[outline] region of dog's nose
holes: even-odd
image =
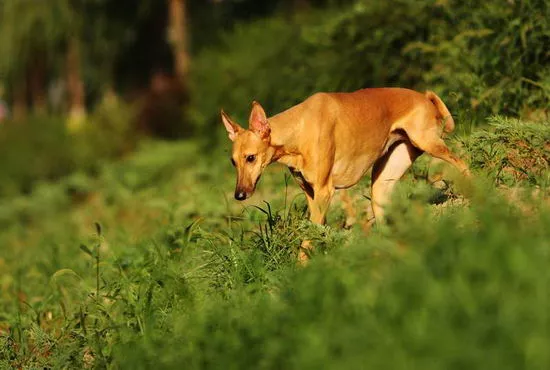
[[[235,195],[235,199],[241,201],[246,199],[246,193],[243,191],[236,191],[234,197]]]

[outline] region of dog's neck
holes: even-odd
[[[296,139],[300,137],[299,132],[302,125],[298,116],[295,107],[269,118],[269,123],[271,128],[270,141],[270,148],[274,151],[271,162],[278,162],[299,170],[302,166],[303,161],[298,140]]]

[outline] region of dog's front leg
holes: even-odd
[[[331,186],[325,186],[314,190],[313,197],[306,193],[306,197],[308,202],[308,206],[310,213],[310,221],[317,224],[324,224],[326,220],[326,215],[332,198],[334,193],[334,188]],[[313,248],[310,240],[304,240],[301,245],[301,247],[298,256],[299,263],[305,264],[306,263]]]

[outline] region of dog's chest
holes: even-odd
[[[288,166],[290,167],[288,167],[292,175],[302,190],[303,189],[310,197],[314,198],[314,193],[313,188],[310,182],[308,182],[302,173],[302,172],[293,167]]]

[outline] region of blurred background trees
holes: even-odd
[[[13,107],[13,117],[15,121],[24,119],[29,111],[36,116],[62,111],[70,116],[82,116],[87,108],[95,106],[104,93],[116,91],[130,96],[160,74],[164,74],[180,84],[185,85],[190,63],[189,34],[197,34],[195,50],[217,39],[219,33],[240,19],[248,19],[273,13],[278,7],[277,1],[261,4],[251,1],[201,1],[169,0],[163,1],[55,0],[44,2],[21,0],[5,0],[0,3],[0,70],[1,81],[6,88],[7,99]],[[293,0],[292,7],[303,9],[308,4],[308,0]],[[193,24],[196,32],[189,32],[189,23]],[[188,11],[197,18],[190,22]],[[60,96],[61,89],[65,95],[63,100]]]
[[[28,190],[36,179],[53,179],[76,169],[93,170],[101,160],[129,153],[142,137],[152,135],[168,139],[191,138],[212,145],[224,136],[218,128],[218,111],[223,107],[238,119],[245,120],[252,99],[260,100],[270,114],[283,110],[317,91],[349,91],[363,87],[394,86],[435,90],[443,97],[461,128],[477,125],[486,117],[496,113],[540,119],[548,116],[550,89],[550,12],[547,0],[502,1],[400,0],[385,2],[362,0],[139,0],[51,0],[47,1],[1,0],[0,5],[0,88],[10,115],[0,126],[0,189]]]

